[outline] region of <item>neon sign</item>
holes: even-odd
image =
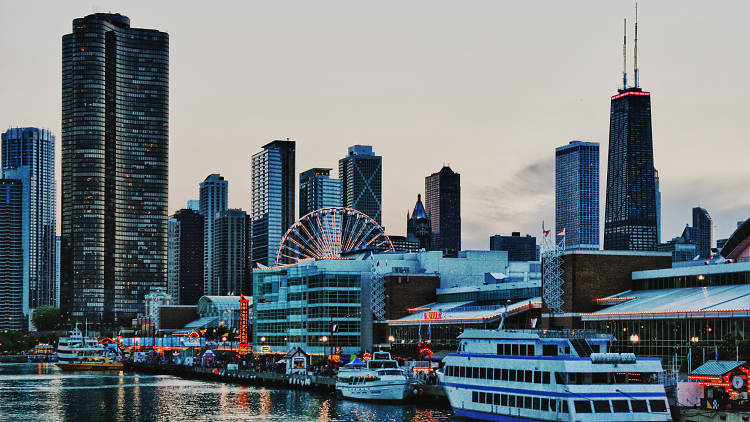
[[[434,311],[430,312],[424,312],[423,315],[425,320],[432,320],[443,319],[443,313],[440,311]]]

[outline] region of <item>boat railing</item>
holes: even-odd
[[[502,331],[513,333],[536,334],[541,338],[557,338],[580,339],[608,339],[612,336],[608,334],[603,334],[595,330],[588,329],[568,330],[550,330],[512,329],[506,329]]]

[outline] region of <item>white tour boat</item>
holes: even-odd
[[[115,350],[109,349],[100,344],[97,338],[85,336],[76,325],[74,330],[69,331],[67,337],[63,337],[59,339],[57,350],[58,361],[57,366],[64,370],[117,370],[123,368],[123,364],[118,361],[119,356]]]
[[[467,330],[459,336],[459,352],[447,356],[443,361],[445,365],[439,376],[454,412],[461,417],[480,420],[501,421],[666,421],[672,420],[663,384],[657,383],[662,369],[660,358],[637,358],[633,353],[608,353],[611,336],[583,330],[558,331],[548,330]]]
[[[365,363],[357,359],[344,366],[338,373],[336,381],[336,392],[344,398],[355,400],[371,400],[400,401],[405,399],[409,392],[410,381],[405,371],[398,366],[398,362],[392,359],[388,352],[375,352],[372,359]]]

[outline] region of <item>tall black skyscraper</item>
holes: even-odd
[[[195,305],[204,292],[204,217],[197,211],[190,209],[180,209],[169,220],[169,257],[168,280],[168,292],[173,297],[173,302],[182,305]]]
[[[167,247],[168,139],[168,81],[169,45],[168,34],[156,30],[131,28],[129,18],[118,14],[99,13],[73,20],[72,33],[62,36],[62,234],[61,303],[64,311],[75,318],[110,323],[121,317],[131,316],[144,311],[144,296],[154,289],[166,289]]]
[[[650,92],[643,91],[638,85],[638,72],[636,55],[635,78],[635,87],[628,88],[625,72],[623,79],[623,87],[611,100],[610,126],[604,236],[604,248],[608,250],[621,250],[652,251],[656,249],[657,241],[657,212],[652,135]],[[637,51],[637,23],[636,25],[636,53]]]
[[[368,215],[378,223],[382,225],[382,157],[374,154],[372,146],[364,145],[355,145],[348,148],[348,156],[339,160],[339,177],[341,181],[342,206],[354,209]]]
[[[456,173],[448,166],[444,166],[441,170],[425,178],[425,208],[431,223],[432,237],[431,246],[432,250],[442,250],[445,256],[455,257],[461,249],[461,201],[460,174]]]
[[[24,312],[24,264],[23,219],[23,181],[16,179],[6,179],[0,178],[0,330],[25,330],[28,326]]]

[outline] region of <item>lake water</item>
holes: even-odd
[[[424,422],[454,421],[455,417],[449,408],[436,407],[432,404],[384,405],[337,400],[328,394],[291,390],[264,388],[216,382],[189,380],[164,375],[142,375],[120,372],[62,372],[53,364],[0,364],[0,421],[172,421],[360,421],[401,421]]]

